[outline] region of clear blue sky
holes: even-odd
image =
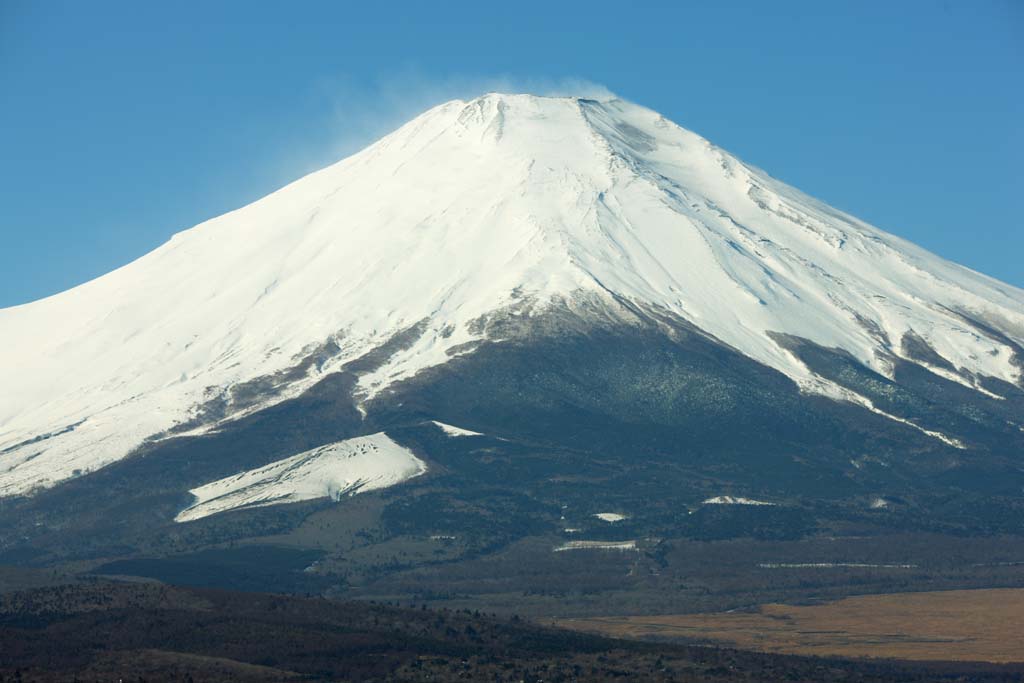
[[[579,78],[654,109],[812,195],[947,257],[1024,287],[1024,165],[1024,3],[1016,0],[803,2],[371,2],[48,2],[0,0],[0,307],[30,301],[96,277],[158,246],[174,232],[254,200],[290,180],[333,161],[436,102],[499,88],[551,90]]]

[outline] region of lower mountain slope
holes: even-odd
[[[589,611],[594,600],[636,608],[657,595],[661,604],[732,608],[759,590],[792,596],[799,587],[822,594],[912,586],[1021,585],[1024,560],[1021,452],[1024,435],[1012,422],[1024,404],[1024,392],[1007,384],[998,399],[908,363],[893,381],[859,365],[846,354],[796,339],[793,345],[821,375],[870,399],[884,411],[803,392],[791,379],[744,356],[681,319],[631,308],[593,313],[566,306],[525,321],[513,312],[488,322],[496,338],[366,400],[358,391],[360,375],[372,372],[403,346],[399,340],[321,380],[304,393],[203,434],[182,434],[149,443],[134,456],[31,497],[5,500],[0,522],[0,562],[59,567],[223,587],[322,593],[340,596],[415,596],[432,604],[486,605],[531,604],[537,612]],[[265,472],[328,445],[371,437],[395,444],[427,472],[384,489],[304,500],[217,512],[191,520],[194,492],[245,472]],[[803,566],[836,566],[839,571],[810,578]],[[741,554],[742,567],[715,554],[728,547]],[[708,566],[692,567],[685,554],[706,558]],[[727,504],[747,499],[771,505]]]

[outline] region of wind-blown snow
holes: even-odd
[[[337,500],[344,496],[389,487],[424,473],[427,466],[410,451],[396,443],[383,433],[331,443],[261,467],[212,482],[190,491],[196,498],[195,502],[176,516],[178,522],[191,521],[225,511],[328,497]]]
[[[851,394],[816,376],[768,333],[784,333],[848,351],[864,364],[887,375],[905,333],[912,331],[975,386],[975,374],[1019,381],[1010,346],[962,320],[965,311],[1016,342],[1024,342],[1024,292],[941,259],[804,195],[645,108],[626,102],[493,94],[434,108],[368,148],[247,206],[175,235],[168,243],[114,272],[48,299],[0,311],[0,495],[24,494],[117,461],[141,444],[194,417],[198,405],[220,398],[228,420],[297,393],[401,331],[419,324],[424,334],[359,381],[364,397],[451,357],[449,351],[482,335],[473,320],[518,302],[541,308],[549,302],[615,295],[679,315],[737,350],[794,378],[803,388],[847,401]],[[280,383],[275,394],[255,403],[240,400],[231,387],[295,367],[318,348],[331,351]]]

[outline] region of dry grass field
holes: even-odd
[[[746,649],[780,653],[930,660],[1024,662],[1024,588],[887,594],[853,597],[822,605],[802,606],[771,604],[761,606],[757,612],[611,617],[558,620],[558,626],[621,637],[645,639],[705,639]]]

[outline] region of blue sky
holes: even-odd
[[[1024,287],[1024,227],[1019,206],[1024,195],[1024,3],[1011,0],[860,2],[385,2],[40,2],[0,0],[0,307],[22,303],[66,289],[124,264],[164,242],[172,233],[256,199],[289,181],[342,157],[436,102],[497,89],[548,91],[600,86],[653,109],[811,194],[946,257]]]

